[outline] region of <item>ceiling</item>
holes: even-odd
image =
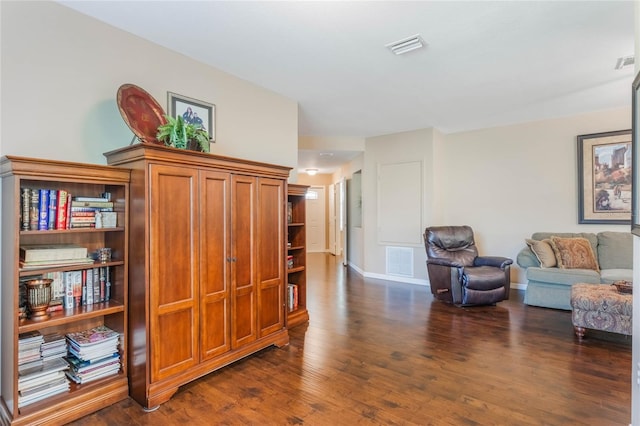
[[[633,2],[589,1],[411,1],[199,1],[60,1],[64,5],[297,101],[299,106],[299,134],[321,137],[368,137],[432,127],[446,133],[504,125],[629,106],[633,66],[614,70],[618,58],[634,54]],[[385,44],[420,33],[427,46],[397,57],[386,48]],[[320,158],[317,151],[300,152],[300,169]],[[333,159],[324,156],[329,168],[353,154],[333,150]]]

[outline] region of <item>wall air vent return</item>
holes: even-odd
[[[632,55],[630,56],[622,57],[618,58],[616,64],[615,69],[618,70],[622,69],[628,66],[634,65],[635,61],[634,56]]]
[[[413,262],[413,248],[407,247],[396,247],[386,246],[386,274],[391,275],[407,277],[414,277]]]
[[[424,47],[426,44],[419,34],[418,34],[384,45],[396,55],[399,55]]]

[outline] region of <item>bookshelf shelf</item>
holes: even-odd
[[[33,321],[28,319],[19,323],[18,331],[21,333],[38,330],[45,328],[56,327],[67,324],[118,313],[124,312],[125,308],[125,304],[111,299],[109,302],[99,303],[94,303],[93,305],[83,306],[68,312],[64,310],[50,313],[50,319],[43,321]]]
[[[288,243],[292,246],[287,248],[287,262],[293,262],[293,267],[287,269],[288,286],[287,291],[287,326],[290,328],[308,321],[309,317],[307,309],[306,260],[306,229],[305,222],[306,218],[305,205],[305,197],[308,186],[302,185],[288,184],[288,210],[290,213],[290,222],[288,222]]]
[[[130,171],[106,166],[10,156],[0,159],[0,175],[2,179],[2,268],[1,309],[2,313],[0,347],[2,354],[2,377],[0,383],[0,424],[21,425],[44,424],[65,424],[128,397],[127,327],[128,313],[126,302],[128,297],[128,208]],[[120,370],[117,374],[80,385],[70,382],[68,390],[22,406],[18,375],[21,350],[20,334],[39,331],[42,335],[56,333],[62,336],[68,333],[87,330],[103,325],[119,333]],[[47,319],[38,321],[20,317],[23,300],[19,290],[21,281],[28,276],[58,276],[61,284],[69,271],[90,271],[100,272],[100,278],[108,277],[111,286],[102,287],[110,290],[95,296],[101,298],[110,293],[110,300],[69,309],[53,310]],[[25,230],[31,223],[22,216],[26,213],[33,217],[24,202],[30,193],[41,191],[60,194],[66,191],[73,196],[87,196],[94,197],[107,192],[112,196],[117,227],[67,229],[64,220],[54,223],[59,229],[37,230]],[[20,247],[26,245],[72,245],[84,246],[90,254],[103,247],[112,248],[112,261],[63,265],[40,265],[36,268],[20,268]],[[58,294],[63,291],[65,287],[58,287]]]

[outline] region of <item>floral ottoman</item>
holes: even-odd
[[[581,284],[575,284],[572,286],[570,303],[572,308],[572,321],[575,332],[580,341],[583,337],[587,328],[628,335],[632,335],[632,294],[620,293],[614,285]]]

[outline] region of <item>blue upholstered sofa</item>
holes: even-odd
[[[571,294],[571,286],[576,283],[609,284],[619,280],[632,281],[633,269],[633,242],[631,233],[606,231],[598,233],[564,233],[542,232],[534,233],[527,245],[519,253],[517,257],[517,263],[521,268],[526,269],[526,277],[528,281],[524,302],[529,305],[558,309],[571,310],[570,300]],[[539,259],[531,248],[533,242],[547,240],[554,236],[564,238],[584,238],[588,240],[597,259],[599,270],[589,269],[563,269],[556,266],[552,267],[542,267]]]

